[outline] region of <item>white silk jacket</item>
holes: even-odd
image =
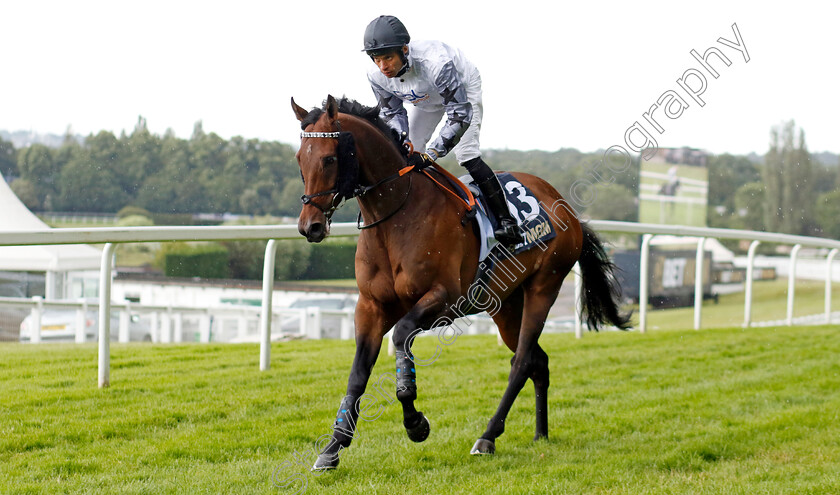
[[[425,149],[433,150],[439,158],[450,152],[458,143],[472,121],[473,108],[467,96],[469,84],[475,81],[480,85],[477,68],[458,49],[437,41],[415,41],[409,43],[408,68],[400,77],[388,78],[375,67],[368,72],[368,78],[380,108],[380,115],[389,125],[400,133],[409,131],[408,117],[404,102],[412,103],[419,111],[435,113],[445,110],[447,120],[440,133]]]

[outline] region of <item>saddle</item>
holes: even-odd
[[[457,177],[435,162],[418,170],[429,178],[443,190],[457,197],[468,212],[462,220],[463,225],[473,220],[481,246],[479,257],[480,262],[485,260],[492,249],[499,245],[493,234],[498,227],[499,222],[487,205],[485,199],[469,174]],[[556,233],[543,206],[532,192],[510,173],[502,172],[497,175],[509,206],[523,234],[524,242],[514,247],[512,254],[518,254],[555,237]]]

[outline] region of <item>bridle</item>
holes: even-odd
[[[301,204],[313,206],[324,214],[328,223],[331,223],[331,218],[334,213],[342,204],[344,200],[363,196],[370,191],[386,183],[397,179],[415,169],[412,164],[401,169],[397,172],[378,181],[374,185],[363,186],[359,184],[353,184],[353,190],[349,195],[340,193],[338,176],[335,184],[331,189],[311,194],[305,194],[301,196]],[[357,228],[361,230],[373,227],[389,219],[404,207],[410,194],[412,181],[409,175],[409,184],[405,196],[399,206],[386,216],[367,225],[362,225],[361,211],[357,220]],[[339,139],[342,135],[342,131],[328,132],[311,132],[303,131],[300,138],[324,138]],[[334,195],[328,206],[324,207],[312,200],[330,194]],[[341,153],[338,155],[338,166],[340,171],[342,165],[341,160]],[[347,151],[355,159],[355,149]],[[336,124],[340,127],[340,125],[336,120]]]

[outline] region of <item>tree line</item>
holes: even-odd
[[[161,136],[149,132],[144,118],[140,117],[132,132],[116,136],[108,130],[89,135],[81,143],[68,133],[59,147],[34,144],[18,149],[0,138],[0,171],[7,177],[14,177],[10,187],[26,205],[35,212],[48,211],[115,213],[126,207],[136,207],[158,214],[205,213],[230,213],[252,215],[295,216],[299,214],[303,186],[295,156],[296,148],[284,143],[236,137],[226,140],[211,132],[205,132],[199,121],[189,139],[178,138],[170,131]],[[494,169],[526,171],[539,175],[561,190],[586,173],[602,157],[595,153],[582,153],[573,149],[562,149],[552,153],[537,151],[488,151],[485,156]],[[638,189],[638,163],[636,167],[616,178],[613,194],[603,194],[613,202],[618,198],[632,205]],[[605,203],[592,206],[594,216],[610,215],[618,220],[635,220],[634,208],[613,208]],[[359,208],[351,201],[333,216],[336,221],[356,220]],[[457,176],[466,173],[450,156],[440,162]]]
[[[60,147],[52,148],[39,144],[8,152],[10,143],[4,143],[0,168],[4,175],[18,176],[10,185],[20,199],[33,211],[74,211],[114,213],[127,206],[136,206],[154,213],[190,213],[207,212],[286,215],[296,213],[302,188],[294,157],[295,150],[288,144],[235,137],[227,141],[214,133],[205,133],[200,122],[196,124],[191,139],[182,139],[169,132],[160,137],[149,132],[142,116],[131,134],[122,133],[119,137],[107,131],[89,135],[81,144],[68,135]]]
[[[171,131],[161,136],[149,132],[144,118],[140,117],[132,132],[117,136],[107,131],[91,134],[80,143],[68,134],[59,148],[35,144],[18,149],[0,138],[0,172],[7,177],[15,177],[10,186],[18,196],[33,211],[103,212],[114,213],[131,206],[162,214],[211,213],[235,213],[249,215],[298,216],[303,188],[293,145],[236,137],[226,140],[196,124],[190,139],[177,138]],[[823,165],[807,151],[804,131],[790,121],[771,129],[770,144],[762,162],[757,163],[744,156],[725,154],[709,158],[708,225],[840,238],[840,167]],[[545,179],[569,199],[571,185],[599,167],[603,153],[584,153],[571,148],[553,152],[504,150],[487,150],[483,157],[496,170],[514,170],[532,173]],[[588,205],[571,204],[589,218],[631,221],[638,219],[639,161],[635,158],[632,165],[608,181],[593,181],[591,194],[597,199]],[[335,215],[337,221],[354,221],[359,209],[353,201]],[[441,163],[458,176],[466,172],[448,156]]]
[[[840,164],[824,165],[808,151],[804,130],[796,126],[794,120],[772,127],[768,149],[761,163],[754,163],[745,157],[725,154],[712,157],[709,163],[709,188],[707,222],[709,226],[827,237],[840,240]]]

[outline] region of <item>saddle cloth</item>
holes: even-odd
[[[532,248],[539,243],[547,241],[555,237],[556,233],[543,206],[532,192],[512,175],[508,173],[501,173],[497,175],[502,186],[511,214],[516,220],[525,241],[512,248],[513,254],[517,254]],[[476,221],[479,228],[480,245],[479,262],[484,261],[492,250],[499,244],[493,234],[498,225],[498,221],[492,214],[486,203],[485,197],[481,194],[470,175],[464,175],[458,179],[470,188],[479,206],[476,213]]]

